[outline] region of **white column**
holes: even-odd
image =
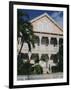
[[[49,59],[50,61],[51,54],[49,52]]]
[[[41,59],[41,52],[39,55],[39,59]]]
[[[51,37],[49,36],[48,40],[49,38],[49,46],[50,44]]]
[[[42,36],[39,36],[39,41],[40,39],[39,44],[39,46],[41,46],[41,42]]]
[[[59,45],[59,37],[57,37],[57,45]]]
[[[41,42],[42,37],[40,35],[39,37],[39,59],[41,56],[41,52],[42,54],[41,49],[42,49]]]
[[[51,47],[50,43],[51,37],[49,37],[49,56],[48,54],[50,60],[51,51]]]
[[[41,41],[42,37],[40,35],[39,37],[39,59],[41,59]]]
[[[50,64],[51,60],[50,62],[51,52],[51,47],[50,40],[51,42],[51,37],[49,37],[49,63],[48,68],[50,68],[49,71],[50,74],[52,72],[51,67],[51,62]]]
[[[32,52],[31,54],[30,50],[28,53],[29,59],[30,60]]]
[[[48,37],[49,42],[48,47],[48,51],[50,55],[50,41],[51,37]]]

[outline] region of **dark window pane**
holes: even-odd
[[[54,45],[54,46],[57,45],[57,38],[51,38],[50,43]]]
[[[31,57],[31,59],[35,61],[35,62],[39,62],[39,55],[37,54],[32,54]]]
[[[54,63],[57,63],[58,61],[58,59],[57,54],[52,54],[50,58],[52,60],[53,60]]]
[[[41,60],[45,61],[49,59],[49,58],[48,54],[43,54],[42,53]]]
[[[49,42],[48,37],[42,37],[41,43],[47,46]]]
[[[36,36],[34,38],[34,44],[35,42],[38,46],[39,44],[39,38],[40,37]]]

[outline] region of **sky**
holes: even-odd
[[[62,27],[63,27],[63,11],[56,11],[44,10],[34,10],[26,9],[22,9],[23,11],[24,12],[28,14],[29,16],[29,20],[31,20],[36,17],[44,13],[46,13],[51,17]]]

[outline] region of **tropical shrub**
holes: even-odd
[[[39,65],[35,65],[33,68],[33,74],[43,74],[43,68]]]

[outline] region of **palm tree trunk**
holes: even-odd
[[[21,47],[18,54],[19,56],[21,53],[21,52],[23,45],[24,42],[22,42]]]

